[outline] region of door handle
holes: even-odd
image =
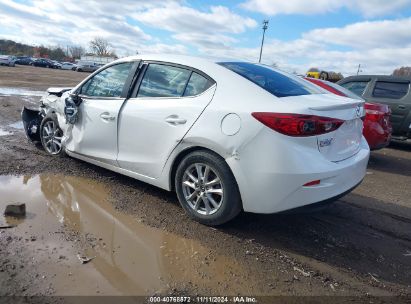
[[[172,115],[168,117],[164,120],[168,123],[172,125],[184,124],[188,121],[187,120],[183,118],[179,118],[178,115]]]
[[[404,105],[398,105],[398,108],[401,109],[406,109],[406,106]]]
[[[115,117],[110,115],[111,114],[107,112],[103,112],[105,113],[100,114],[101,119],[105,120],[106,121],[114,121],[115,119]]]

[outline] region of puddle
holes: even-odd
[[[8,125],[8,127],[15,128],[13,129],[23,130],[24,128],[23,122],[21,121],[19,121]]]
[[[17,130],[24,130],[24,125],[22,121],[17,121],[17,122],[9,124],[4,127],[7,129],[4,129],[0,128],[0,136],[8,136],[13,134],[13,132],[6,130],[9,128],[11,128]]]
[[[21,96],[32,96],[41,97],[46,93],[43,91],[38,91],[28,90],[20,88],[0,87],[0,96],[10,96],[14,95]]]
[[[12,132],[7,131],[0,128],[0,136],[5,136],[12,135]]]
[[[10,176],[0,176],[0,210],[4,210],[7,203],[26,203],[27,217],[17,222],[9,218],[0,219],[10,225],[18,224],[12,232],[27,239],[34,234],[37,238],[37,242],[27,242],[35,254],[36,260],[44,260],[41,268],[54,275],[53,284],[57,295],[83,295],[94,294],[97,288],[100,294],[123,295],[145,295],[157,292],[169,292],[175,286],[180,286],[182,290],[197,286],[225,294],[251,291],[253,280],[243,266],[231,258],[213,253],[197,241],[184,238],[174,234],[146,226],[130,216],[116,211],[108,201],[108,185],[97,183],[89,179],[56,175],[37,175],[20,177]],[[76,231],[87,240],[92,236],[94,240],[83,254],[95,258],[89,263],[82,265],[73,250],[73,243],[62,240],[62,231]],[[233,273],[237,279],[243,276],[247,278],[234,283]],[[67,260],[59,260],[58,255],[67,256]]]

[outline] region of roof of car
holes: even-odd
[[[191,56],[186,55],[164,54],[146,54],[142,55],[140,54],[135,56],[125,57],[109,63],[112,64],[137,60],[155,61],[162,62],[178,64],[196,69],[201,71],[205,73],[216,81],[224,75],[229,75],[233,73],[233,72],[215,63],[222,62],[232,62],[236,60],[223,60],[209,59],[201,57]]]
[[[341,80],[341,82],[345,82],[348,80],[352,80],[369,79],[378,78],[376,79],[388,81],[389,80],[393,81],[410,80],[411,82],[411,76],[402,76],[382,75],[373,75],[369,74],[371,75],[364,75],[350,76],[345,78]]]
[[[148,60],[168,62],[173,63],[187,65],[189,64],[190,66],[198,64],[212,64],[217,62],[216,60],[212,60],[201,57],[191,56],[187,55],[165,54],[145,54],[143,55],[138,55],[127,57],[122,58],[115,61],[116,62],[126,61],[133,60]]]

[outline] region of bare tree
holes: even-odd
[[[86,54],[85,53],[85,49],[81,46],[70,46],[69,49],[71,56],[74,58],[80,59],[82,55]]]
[[[411,76],[411,67],[402,67],[394,70],[392,75],[395,76]]]
[[[115,51],[111,50],[111,46],[109,42],[105,39],[101,37],[95,37],[94,39],[90,41],[90,48],[94,54],[98,55],[99,56],[110,56]]]

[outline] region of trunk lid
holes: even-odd
[[[349,158],[359,151],[362,137],[363,125],[362,117],[365,115],[363,101],[339,96],[332,94],[315,94],[311,95],[301,96],[289,98],[298,103],[305,106],[312,115],[339,119],[345,122],[335,131],[316,136],[318,149],[323,156],[330,161],[337,162]],[[283,100],[288,98],[281,98]]]

